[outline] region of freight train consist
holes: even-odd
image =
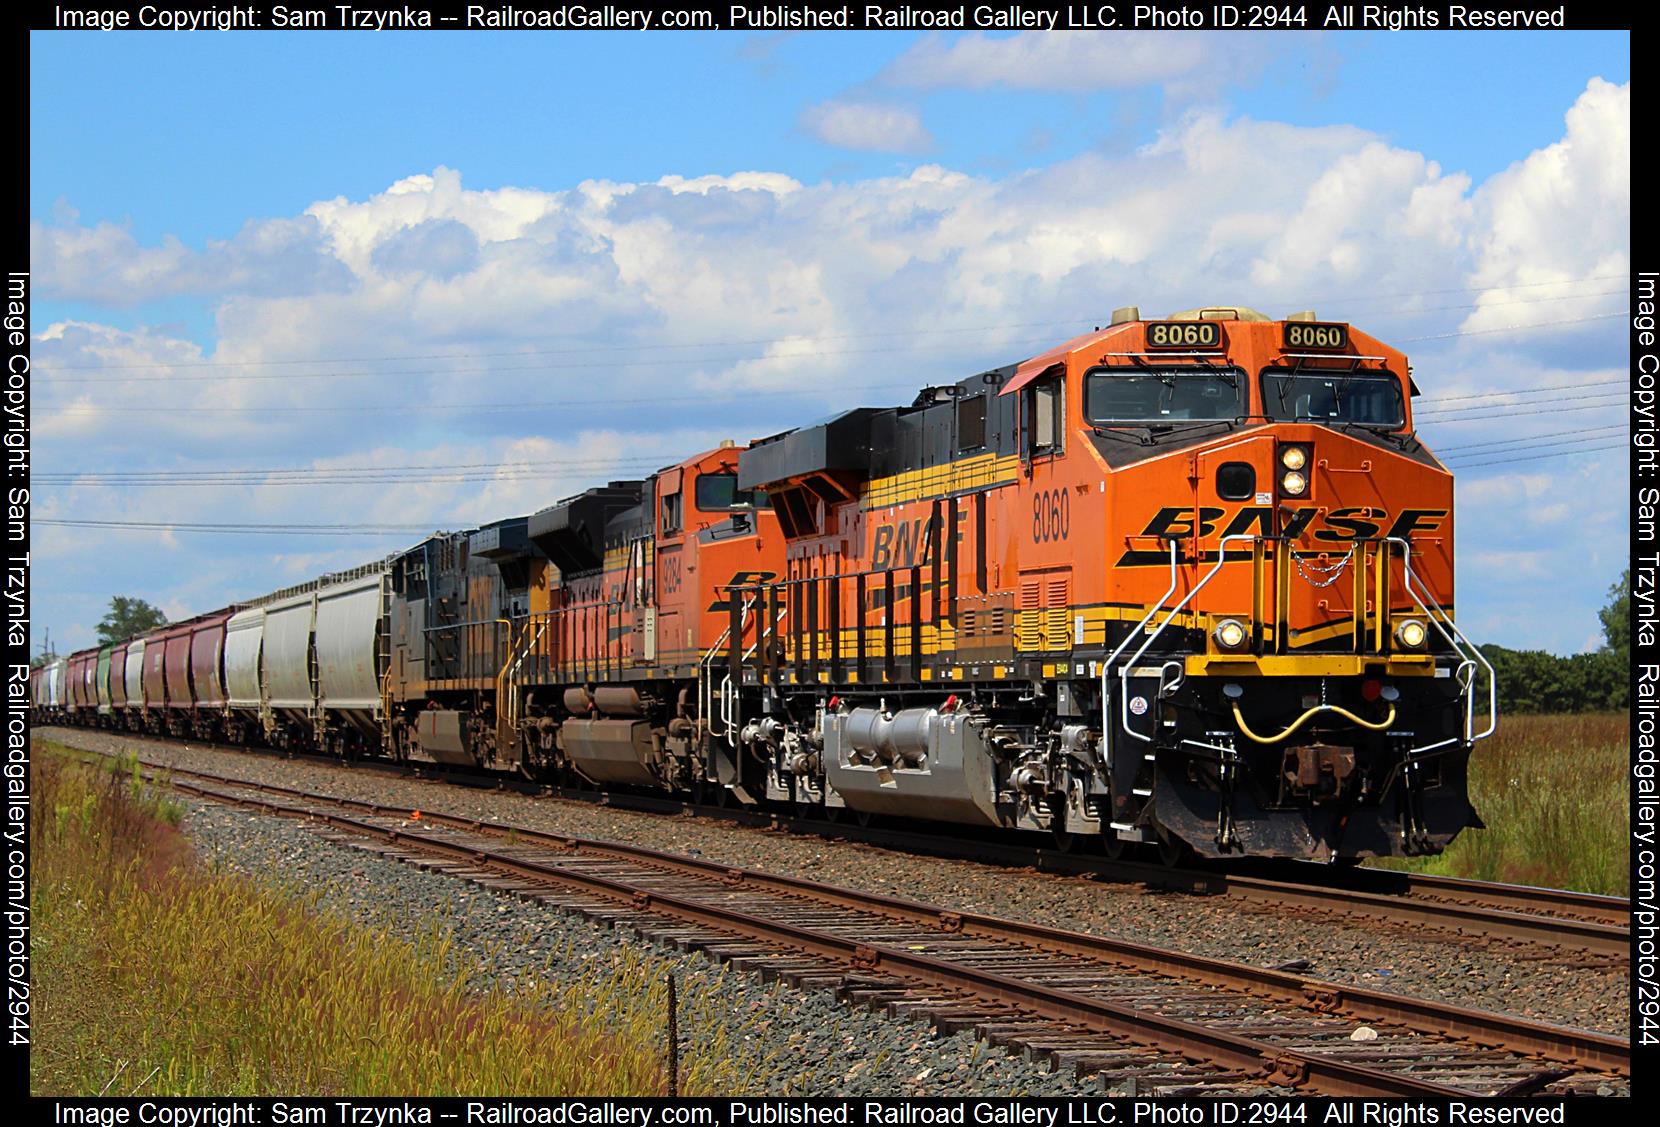
[[[61,660],[35,673],[34,702],[39,720],[519,771],[533,777],[794,807],[830,818],[874,816],[1048,832],[1064,845],[1147,843],[1164,855],[1341,858],[1437,852],[1476,817],[1466,794],[1468,756],[1496,724],[1493,672],[1453,622],[1453,481],[1414,435],[1407,357],[1351,326],[1227,306],[1144,320],[1132,306],[1102,328],[1020,363],[923,390],[909,407],[852,409],[812,427],[699,453],[642,480],[612,481],[535,513],[432,538],[392,557]]]

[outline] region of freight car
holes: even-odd
[[[1148,321],[1132,306],[1100,328],[1023,362],[922,391],[908,407],[851,409],[818,425],[703,452],[640,480],[609,482],[530,515],[431,538],[384,561],[203,617],[223,629],[221,680],[207,651],[181,681],[169,656],[194,627],[170,626],[127,645],[126,717],[149,729],[188,708],[237,740],[460,763],[867,819],[876,816],[1048,833],[1064,846],[1148,844],[1171,862],[1188,853],[1341,858],[1437,852],[1476,817],[1465,787],[1468,755],[1496,724],[1493,671],[1453,621],[1453,479],[1414,434],[1407,357],[1354,327],[1299,313],[1278,321],[1243,307],[1205,308]],[[85,722],[87,652],[68,659],[66,703],[47,674],[35,693],[42,716]],[[136,660],[161,675],[133,691]]]

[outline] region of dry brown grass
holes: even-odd
[[[38,1042],[31,1056],[31,1089],[37,1094],[93,1095],[312,1094],[661,1095],[667,1090],[663,1054],[664,985],[658,965],[646,958],[618,960],[583,984],[519,983],[510,995],[469,979],[463,960],[440,933],[414,943],[385,931],[356,926],[261,885],[201,870],[177,827],[180,810],[130,776],[58,757],[37,743],[32,838],[35,847],[34,946]],[[695,1045],[684,1064],[682,1091],[707,1095],[753,1086],[728,1044]]]

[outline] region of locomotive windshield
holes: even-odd
[[[1086,384],[1086,414],[1093,424],[1158,424],[1191,421],[1231,420],[1246,414],[1245,383],[1238,370],[1179,368],[1160,370],[1114,368],[1089,372]]]
[[[1405,418],[1400,384],[1397,378],[1386,373],[1268,372],[1263,375],[1264,414],[1275,420],[1339,421],[1391,428],[1404,426]]]

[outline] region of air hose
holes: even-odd
[[[1334,712],[1361,727],[1373,731],[1384,731],[1394,723],[1396,713],[1395,705],[1391,703],[1388,714],[1383,720],[1376,722],[1368,721],[1340,706],[1325,704],[1314,706],[1306,711],[1277,735],[1269,737],[1258,735],[1248,726],[1237,700],[1232,703],[1233,715],[1242,733],[1255,743],[1269,745],[1279,743],[1288,737],[1316,714],[1327,711]]]

